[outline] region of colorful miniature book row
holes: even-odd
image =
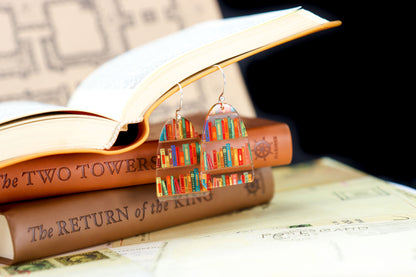
[[[160,139],[158,140],[162,141],[177,140],[197,137],[198,135],[193,126],[191,122],[184,118],[182,118],[178,120],[172,119],[171,123],[168,123],[164,125],[161,132]]]
[[[162,196],[179,194],[197,192],[201,191],[199,172],[198,167],[186,174],[182,174],[178,176],[169,175],[164,178],[160,177],[156,177],[157,193],[159,197]],[[202,188],[202,190],[207,190],[207,188]]]
[[[202,169],[203,171],[207,170],[218,169],[229,167],[239,166],[246,165],[250,165],[252,160],[251,154],[252,155],[249,143],[245,143],[241,148],[231,147],[231,143],[227,143],[226,145],[216,150],[209,151],[205,150],[202,151],[202,155],[203,163],[201,163]]]
[[[201,178],[202,184],[207,183],[208,189],[210,189],[228,186],[240,184],[249,183],[253,181],[253,174],[248,172],[243,172],[241,173],[223,174],[212,177],[212,180],[208,175],[210,174],[206,174],[209,178],[204,178],[205,174],[202,174],[203,177]],[[212,183],[209,182],[212,181]]]
[[[217,169],[236,166],[247,165],[251,164],[251,151],[249,143],[245,143],[245,145],[239,148],[235,147],[231,147],[231,143],[227,143],[226,145],[216,150],[208,151],[204,150],[201,157],[203,162],[202,166],[202,170],[206,170]],[[166,148],[160,148],[157,158],[157,164],[158,168],[169,168],[179,166],[195,165],[200,163],[200,146],[198,142],[194,142],[192,143],[182,144],[181,146],[173,145]]]
[[[157,191],[158,197],[165,196],[169,196],[181,194],[205,191],[216,188],[241,184],[248,183],[253,181],[253,175],[249,172],[245,172],[226,174],[219,174],[214,176],[204,173],[200,174],[197,168],[186,174],[182,174],[178,176],[169,175],[164,178],[160,177],[156,178]]]
[[[207,121],[205,125],[205,129],[204,138],[206,142],[213,141],[231,139],[242,137],[247,137],[247,133],[246,128],[242,120],[241,121],[239,117],[233,118],[229,117],[218,118]]]
[[[200,163],[200,146],[198,142],[191,143],[187,143],[180,145],[182,146],[172,144],[170,147],[160,148],[157,157],[157,168],[167,168],[179,166],[185,166],[192,165]]]

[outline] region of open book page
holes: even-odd
[[[339,182],[344,182],[366,176],[365,173],[330,158],[321,158],[321,159],[309,162],[305,162],[289,166],[282,167],[273,171],[274,177],[277,183],[275,187],[275,191],[278,192],[298,189],[303,188],[311,187],[323,184]]]
[[[141,106],[135,107],[138,118],[129,117],[129,121],[133,120],[140,121],[145,111],[165,92],[178,82],[208,66],[244,52],[242,44],[234,46],[231,39],[231,45],[219,53],[215,53],[212,48],[208,48],[210,44],[229,38],[241,32],[275,19],[281,18],[298,10],[298,8],[218,21],[204,22],[127,52],[103,65],[86,79],[74,93],[68,106],[92,111],[120,121],[124,120],[125,107],[139,87],[141,92],[137,94],[137,101]],[[212,51],[203,52],[204,48]],[[169,69],[168,74],[162,74]],[[190,56],[185,60],[185,55]]]
[[[167,63],[172,62],[185,54],[193,51],[213,42],[227,37],[252,27],[283,16],[298,10],[298,8],[281,11],[273,12],[257,15],[220,20],[209,21],[201,23],[144,45],[136,49],[131,50],[120,56],[108,62],[102,66],[87,78],[79,87],[77,93],[82,94],[84,90],[90,91],[91,90],[127,91],[126,93],[133,91],[139,86],[148,75],[161,68]],[[71,99],[71,102],[76,102],[76,99]]]
[[[145,240],[151,242],[189,236],[196,234],[202,236],[227,231],[234,232],[254,229],[279,228],[287,228],[293,226],[310,226],[385,221],[393,221],[403,218],[416,219],[416,197],[406,193],[382,180],[359,172],[348,167],[340,167],[338,162],[326,158],[310,163],[274,168],[275,195],[271,202],[263,207],[259,207],[225,216],[221,216],[163,230],[151,233]],[[302,174],[305,181],[309,176],[309,182],[305,182],[296,189],[288,189],[281,191],[279,186],[289,187],[286,182],[290,183],[294,179],[298,178]],[[334,172],[324,180],[319,174],[310,174],[314,171],[321,172]],[[122,245],[137,243],[142,238],[123,240]],[[344,177],[341,181],[335,172]],[[279,171],[284,171],[284,174],[279,174]]]
[[[58,112],[68,110],[68,108],[63,107],[44,103],[31,101],[12,101],[0,103],[0,124],[11,121],[21,118],[48,112]]]
[[[275,181],[277,190],[282,184],[286,189],[292,181],[302,175],[303,185],[295,189],[277,192],[274,198],[269,204],[243,211],[150,233],[145,235],[113,243],[113,250],[134,260],[156,275],[177,272],[210,276],[217,274],[259,275],[266,276],[271,273],[294,276],[306,276],[313,273],[317,276],[395,276],[402,274],[411,276],[415,274],[414,259],[416,216],[416,196],[379,179],[364,174],[330,159],[322,159],[314,163],[276,168]],[[313,172],[330,172],[326,179]],[[345,179],[340,180],[335,171]],[[306,181],[307,175],[311,181]],[[205,266],[208,260],[210,266]],[[283,174],[279,173],[282,168]]]
[[[331,225],[315,227],[291,228],[277,229],[273,228],[218,234],[207,236],[171,240],[162,245],[155,243],[140,245],[144,251],[134,253],[148,253],[150,247],[155,258],[153,261],[147,256],[128,254],[131,259],[136,258],[137,264],[150,263],[148,269],[158,276],[162,276],[168,274],[186,276],[216,276],[219,272],[223,275],[250,276],[381,276],[413,276],[416,272],[414,264],[414,254],[416,230],[416,220],[411,220],[398,222],[356,223],[345,226]],[[119,252],[126,253],[127,246]],[[211,261],[207,267],[207,260]]]
[[[0,32],[2,36],[0,47],[0,101],[27,100],[43,102],[65,107],[72,93],[83,80],[101,64],[128,50],[158,38],[203,21],[221,18],[221,13],[216,0],[165,0],[79,1],[60,1],[38,0],[26,1],[23,5],[19,1],[3,0],[0,12]],[[242,77],[237,66],[229,66],[227,93],[240,95],[241,102],[246,104],[243,109],[250,115],[254,114]],[[209,81],[201,80],[198,85],[187,89],[192,97],[189,101],[193,110],[202,111],[201,101],[196,101],[193,97],[204,100],[217,90]],[[178,103],[165,104],[154,114],[160,119],[166,111],[174,109]]]

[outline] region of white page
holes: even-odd
[[[157,276],[173,275],[178,276],[242,276],[396,276],[402,275],[413,276],[416,272],[414,257],[416,226],[416,220],[403,220],[401,221],[336,225],[292,228],[273,228],[232,232],[227,232],[161,241],[121,247],[111,249],[131,259]]]
[[[69,102],[69,106],[79,109],[87,110],[107,116],[116,120],[121,120],[123,110],[126,104],[136,89],[153,73],[168,64],[173,62],[186,53],[190,53],[213,41],[217,41],[258,25],[260,25],[273,19],[280,18],[293,12],[300,9],[300,6],[296,8],[242,17],[202,23],[144,45],[138,48],[131,50],[108,62],[92,73],[80,86],[74,93]],[[158,95],[151,96],[151,103],[161,96],[158,91]],[[187,77],[196,72],[183,72],[183,78]],[[148,107],[143,100],[144,107],[137,107],[146,111]],[[150,97],[148,95],[144,95],[142,99]],[[166,87],[166,91],[171,87]],[[180,81],[183,79],[179,79],[175,81]]]
[[[43,113],[50,112],[58,112],[68,110],[68,108],[39,102],[29,101],[11,101],[7,102],[0,102],[0,124],[25,117],[36,115]]]
[[[327,226],[286,229],[268,229],[173,240],[168,242],[155,266],[155,276],[161,276],[168,274],[186,276],[215,276],[219,273],[224,275],[247,276],[396,276],[403,274],[413,276],[416,272],[414,256],[416,229],[416,221],[412,220],[393,222],[369,223],[334,226]]]

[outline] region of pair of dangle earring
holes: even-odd
[[[251,150],[245,125],[235,108],[224,102],[225,74],[220,66],[214,65],[223,73],[224,86],[217,103],[211,107],[205,119],[201,137],[196,131],[192,123],[179,113],[182,107],[183,97],[182,86],[178,83],[181,95],[180,106],[175,114],[175,118],[168,120],[161,131],[157,153],[156,184],[157,198],[162,201],[190,197],[199,197],[207,195],[214,189],[236,185],[250,183],[254,180],[254,174]]]

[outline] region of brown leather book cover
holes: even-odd
[[[264,203],[270,200],[274,193],[274,185],[272,173],[270,168],[262,168],[255,171],[256,180],[250,184],[213,189],[209,195],[197,198],[191,198],[161,202],[157,199],[154,184],[135,186],[123,188],[82,193],[40,200],[36,200],[7,204],[0,207],[0,217],[5,217],[10,231],[14,254],[7,259],[2,256],[1,261],[9,264],[48,256],[103,243],[192,221]],[[0,253],[8,252],[5,248],[7,236],[1,236],[0,241]],[[5,230],[4,222],[0,229]]]
[[[44,157],[24,162],[0,169],[0,203],[5,203],[82,192],[122,187],[151,183],[155,182],[156,158],[158,143],[156,139],[163,125],[159,126],[152,126],[151,130],[155,130],[155,134],[150,134],[151,139],[137,148],[125,153],[110,156],[106,155],[86,153],[57,155]],[[250,144],[255,169],[256,168],[289,164],[292,158],[292,140],[289,128],[285,123],[256,118],[244,118],[248,131]],[[197,116],[191,119],[195,126],[203,126],[203,117]]]

